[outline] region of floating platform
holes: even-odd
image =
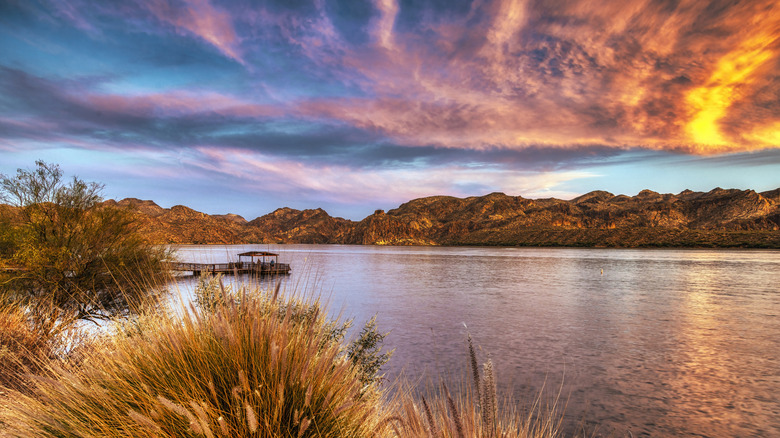
[[[232,274],[236,275],[241,274],[269,275],[289,274],[291,269],[290,265],[285,263],[278,263],[278,254],[260,251],[253,251],[239,254],[238,253],[239,260],[237,262],[217,263],[200,263],[178,262],[171,263],[169,267],[172,271],[185,272],[190,272],[194,275],[199,275],[203,273],[220,274]]]

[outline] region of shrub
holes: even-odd
[[[380,373],[382,366],[387,363],[392,355],[392,351],[382,351],[382,344],[386,334],[379,333],[376,324],[376,318],[372,317],[363,327],[357,338],[344,347],[343,351],[346,356],[360,371],[361,382],[366,385],[381,382],[383,377]],[[234,292],[231,286],[225,287],[221,276],[212,276],[208,274],[203,274],[196,285],[194,301],[202,311],[213,312],[230,301],[239,301],[242,295]],[[320,311],[319,305],[295,301],[289,310],[291,320],[295,323],[305,322],[317,316]],[[335,321],[330,321],[326,323],[327,340],[331,342],[338,342],[343,344],[347,331],[352,325],[353,321],[349,320],[342,323]],[[289,312],[287,308],[273,305],[274,298],[268,304],[267,312],[276,312],[279,317],[284,317]],[[274,296],[279,294],[280,283],[277,283]]]
[[[361,371],[361,381],[365,384],[383,380],[383,376],[379,374],[382,366],[387,363],[392,355],[393,351],[386,352],[382,352],[382,343],[387,334],[379,333],[376,324],[376,317],[372,317],[365,325],[356,339],[350,343],[347,349],[347,356]]]
[[[11,295],[41,318],[48,316],[47,312],[51,307],[74,319],[94,320],[128,312],[158,289],[147,287],[146,282],[165,276],[165,262],[170,256],[166,249],[149,245],[136,230],[131,213],[127,210],[103,205],[100,194],[102,186],[75,178],[66,184],[59,166],[38,161],[34,170],[19,169],[15,178],[0,174],[0,199],[10,203],[15,209],[3,208],[0,222],[0,266],[6,265],[17,269],[0,271],[0,293]]]

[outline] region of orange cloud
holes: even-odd
[[[770,61],[778,55],[772,44],[778,40],[778,36],[763,32],[745,40],[734,50],[728,53],[719,60],[707,83],[692,90],[687,96],[686,102],[691,109],[692,116],[686,126],[687,132],[698,147],[710,150],[721,151],[738,148],[721,131],[719,123],[726,115],[734,101],[744,96],[765,68],[770,66]],[[766,135],[759,135],[760,139]]]

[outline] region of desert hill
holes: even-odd
[[[759,193],[755,191],[717,188],[708,192],[684,191],[678,194],[660,194],[646,189],[635,196],[617,195],[603,191],[594,191],[571,200],[547,199],[529,199],[497,193],[477,197],[459,198],[447,196],[437,196],[415,199],[386,212],[380,210],[358,222],[331,216],[322,209],[299,210],[283,208],[249,221],[237,215],[208,215],[179,205],[164,210],[153,202],[134,199],[105,202],[133,209],[143,232],[152,241],[162,243],[322,243],[416,245],[490,245],[644,247],[660,246],[705,247],[759,247],[780,248],[780,189]]]

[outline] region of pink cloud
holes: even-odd
[[[170,4],[169,0],[155,0],[148,3],[148,7],[157,18],[174,26],[180,31],[185,31],[196,35],[215,47],[228,57],[244,65],[240,48],[240,41],[234,29],[231,16],[226,12],[215,7],[207,0],[185,0],[185,7],[177,7]]]
[[[208,113],[214,113],[237,117],[264,117],[281,114],[279,107],[253,103],[230,96],[212,92],[203,92],[173,91],[166,93],[160,93],[130,96],[111,94],[91,94],[81,98],[89,106],[97,110],[143,116],[180,116],[189,114]]]
[[[235,182],[234,187],[253,193],[264,190],[279,194],[294,193],[299,197],[304,193],[311,193],[315,199],[344,203],[399,203],[437,193],[447,193],[457,196],[481,195],[486,190],[491,191],[500,188],[508,193],[541,196],[573,197],[577,194],[559,190],[560,185],[570,181],[595,177],[593,173],[581,171],[541,172],[521,172],[488,168],[470,168],[459,166],[445,166],[433,168],[373,169],[358,170],[339,166],[323,166],[309,165],[296,161],[269,156],[249,151],[219,147],[197,147],[198,155],[187,158],[187,164],[202,169],[210,174],[217,173]],[[471,191],[462,188],[469,186],[478,188]]]
[[[91,34],[95,34],[99,32],[92,23],[85,19],[80,10],[81,8],[88,7],[78,2],[74,3],[70,1],[59,1],[53,3],[59,15],[72,23],[77,28]]]
[[[393,29],[396,17],[399,10],[399,6],[396,0],[375,0],[375,5],[380,13],[379,17],[371,26],[374,37],[380,47],[389,50],[393,50],[395,46],[393,35]]]

